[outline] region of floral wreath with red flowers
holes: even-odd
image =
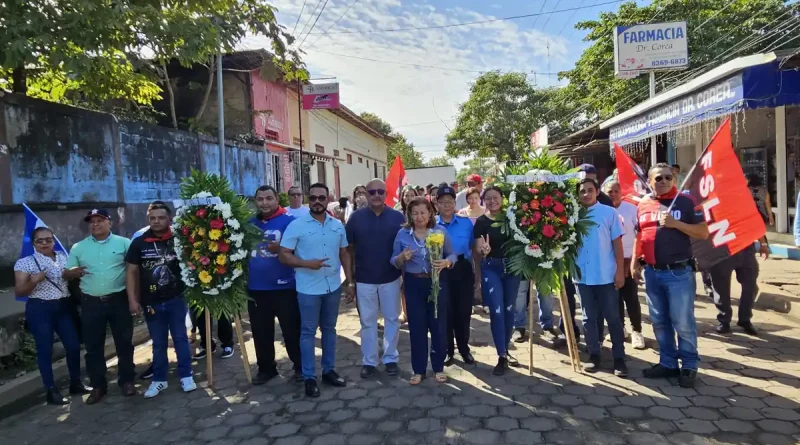
[[[504,247],[510,273],[535,282],[539,291],[549,294],[558,292],[561,287],[562,279],[569,273],[580,277],[575,261],[583,238],[587,233],[592,222],[586,219],[586,210],[580,203],[577,196],[578,172],[569,168],[564,160],[544,152],[527,159],[523,163],[507,168],[505,174],[506,182],[499,185],[505,196],[501,215],[496,222],[510,238]]]

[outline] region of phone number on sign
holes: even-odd
[[[662,66],[669,66],[684,65],[688,63],[687,58],[676,58],[674,59],[669,59],[655,60],[651,62],[651,66],[655,67]]]

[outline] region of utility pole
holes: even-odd
[[[297,93],[298,115],[299,135],[300,157],[299,155],[300,177],[300,184],[301,190],[305,191],[304,186],[303,177],[304,179],[303,162],[303,144],[302,121],[302,87],[301,82],[298,78],[297,83]]]
[[[650,152],[651,160],[651,167],[657,163],[657,136],[653,135],[651,138],[651,154]],[[655,71],[650,70],[649,75],[649,92],[650,98],[655,97],[656,93],[656,86]]]
[[[227,178],[226,163],[226,151],[225,142],[224,121],[223,84],[222,67],[223,55],[221,51],[218,55],[217,68],[217,72],[218,106],[218,143],[220,150],[220,177]]]

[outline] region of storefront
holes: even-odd
[[[644,165],[664,162],[680,164],[684,173],[691,168],[724,119],[731,117],[732,139],[745,173],[758,175],[770,193],[775,224],[770,230],[787,234],[797,211],[794,207],[800,188],[800,74],[800,55],[797,51],[757,54],[735,59],[680,86],[658,95],[615,117],[600,124],[599,128],[609,130],[609,147],[612,152],[616,142]],[[657,142],[654,147],[650,142],[654,135]]]

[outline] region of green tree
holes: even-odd
[[[362,112],[360,116],[370,127],[379,132],[392,136],[396,140],[388,145],[387,159],[390,170],[395,158],[399,155],[403,162],[404,168],[417,168],[425,166],[421,152],[415,149],[413,144],[407,141],[406,137],[399,132],[395,132],[390,124],[374,113],[368,112]]]
[[[434,157],[425,162],[425,167],[433,167],[448,166],[452,165],[452,159],[446,155],[441,155],[443,156]]]
[[[480,75],[471,86],[469,99],[459,107],[459,115],[455,126],[447,136],[447,155],[454,157],[461,156],[474,156],[495,158],[498,162],[519,160],[522,153],[528,149],[530,134],[549,122],[558,123],[560,117],[548,112],[546,105],[558,92],[554,89],[538,89],[531,85],[525,73],[502,73],[494,71]]]
[[[684,80],[687,76],[711,69],[738,56],[754,53],[772,47],[778,49],[790,43],[787,37],[794,27],[780,27],[788,21],[795,22],[788,8],[797,9],[797,4],[788,7],[783,0],[653,0],[649,5],[640,7],[633,2],[623,3],[617,12],[603,12],[598,19],[579,22],[575,27],[589,32],[584,41],[593,42],[582,54],[573,69],[562,73],[562,78],[569,80],[569,84],[559,92],[559,104],[568,103],[578,106],[578,114],[590,121],[608,118],[635,105],[649,96],[648,76],[627,80],[616,79],[614,74],[612,29],[617,26],[652,22],[688,21],[690,65],[689,72],[663,72],[655,74],[659,91]]]
[[[495,159],[491,158],[476,158],[465,161],[465,167],[461,169],[457,172],[456,179],[459,184],[466,184],[466,177],[471,174],[477,174],[485,178],[488,176],[489,172],[497,163]]]
[[[373,113],[369,112],[361,112],[360,117],[364,120],[375,130],[387,135],[391,134],[393,130],[392,126],[377,115]]]

